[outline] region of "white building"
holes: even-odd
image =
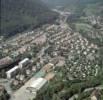
[[[41,90],[44,86],[44,84],[45,86],[48,81],[46,79],[42,78],[38,78],[32,82],[30,86],[31,87],[27,87],[27,90],[32,93],[37,94],[37,92]]]
[[[8,79],[12,78],[15,74],[16,76],[16,74],[19,70],[19,68],[20,67],[16,66],[14,67],[8,71],[6,73]]]
[[[19,63],[19,67],[22,68],[26,66],[26,65],[30,63],[30,62],[29,58],[26,58],[20,62]]]

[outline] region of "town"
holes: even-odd
[[[70,13],[64,12],[64,13],[60,15],[60,19],[54,24],[49,24],[45,25],[40,28],[30,31],[32,32],[27,32],[23,34],[24,35],[19,34],[15,37],[13,39],[9,39],[6,41],[2,41],[0,45],[0,54],[3,58],[0,59],[0,97],[5,91],[6,95],[6,98],[10,98],[10,100],[32,100],[36,98],[36,96],[47,89],[48,85],[55,77],[58,74],[57,69],[61,68],[65,68],[65,69],[68,73],[68,79],[71,80],[78,78],[82,80],[89,76],[89,75],[94,76],[92,75],[97,76],[100,70],[99,64],[100,64],[98,60],[100,55],[98,49],[98,45],[94,44],[89,41],[78,32],[74,32],[65,21],[66,21],[67,15],[68,17]],[[69,67],[64,67],[67,66]]]

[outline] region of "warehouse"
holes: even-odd
[[[28,91],[33,93],[36,94],[38,93],[36,92],[40,92],[40,90],[42,90],[44,88],[48,81],[46,79],[42,78],[38,78],[32,82],[29,88],[28,86],[27,89]]]

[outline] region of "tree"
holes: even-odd
[[[57,94],[53,94],[52,100],[62,100],[60,98]]]

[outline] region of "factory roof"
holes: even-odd
[[[36,78],[38,79],[34,80],[30,86],[32,88],[36,90],[40,90],[47,82],[47,80],[43,78]]]
[[[20,63],[19,61],[19,64],[22,64],[29,60],[29,58],[27,58],[23,59]]]
[[[14,72],[14,71],[20,67],[16,66],[6,72],[7,74],[10,73]]]

